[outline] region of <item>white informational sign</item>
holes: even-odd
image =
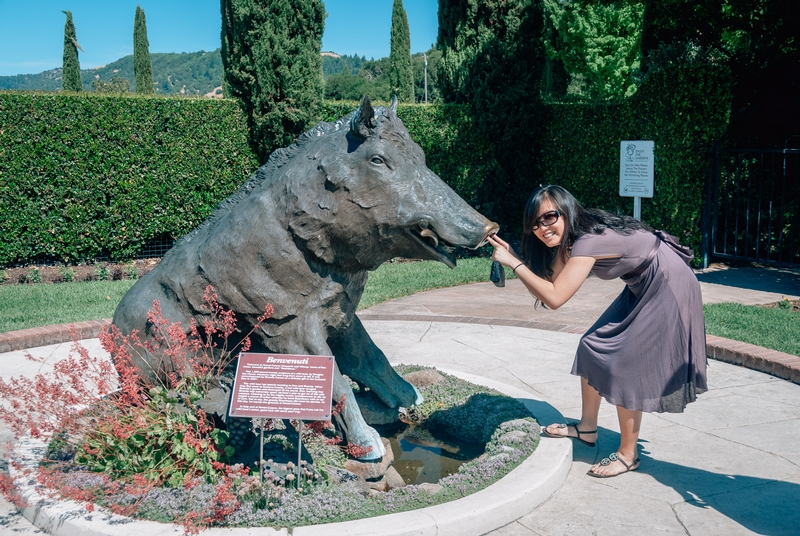
[[[619,195],[625,197],[635,197],[652,198],[654,186],[654,141],[621,141],[620,150],[620,176]]]

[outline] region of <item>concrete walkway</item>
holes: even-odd
[[[599,444],[592,449],[574,441],[574,462],[565,482],[548,501],[515,522],[495,531],[491,535],[552,535],[689,534],[693,536],[727,534],[799,534],[800,515],[800,385],[756,371],[712,359],[708,374],[710,389],[682,414],[646,414],[643,420],[640,447],[641,466],[638,471],[611,479],[595,479],[584,475],[591,465],[614,450],[619,440],[616,413],[608,403],[601,406]],[[427,292],[380,305],[359,313],[369,333],[392,361],[436,366],[490,378],[525,391],[550,403],[570,420],[580,417],[579,382],[569,372],[580,335],[621,290],[622,282],[589,278],[577,295],[557,312],[533,308],[533,300],[517,281],[509,281],[503,290],[486,283]],[[776,302],[784,297],[800,297],[800,275],[796,271],[757,269],[718,269],[699,274],[705,303],[731,301],[751,304]],[[14,515],[8,504],[0,504],[0,534],[34,534],[36,529]],[[0,354],[2,377],[36,373],[19,351]],[[35,349],[34,353],[54,359],[66,353],[68,343]],[[771,363],[766,349],[748,349]],[[783,355],[791,372],[795,357]]]

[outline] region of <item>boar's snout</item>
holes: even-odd
[[[460,246],[476,249],[484,245],[488,236],[498,231],[499,227],[497,223],[488,220],[475,211],[473,211],[477,218],[466,222],[448,222],[438,230],[436,225],[424,219],[420,221],[416,227],[408,230],[408,234],[435,259],[442,262],[451,268],[456,268],[456,261],[454,253],[455,247]],[[454,232],[453,227],[458,227],[457,231]]]

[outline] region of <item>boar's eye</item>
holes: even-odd
[[[384,165],[385,163],[384,159],[379,156],[376,155],[371,158],[371,163],[375,164],[376,165]]]

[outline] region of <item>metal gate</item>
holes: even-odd
[[[729,149],[716,151],[711,174],[712,190],[709,194],[710,205],[710,257],[723,260],[755,261],[760,263],[795,267],[800,266],[800,149]]]

